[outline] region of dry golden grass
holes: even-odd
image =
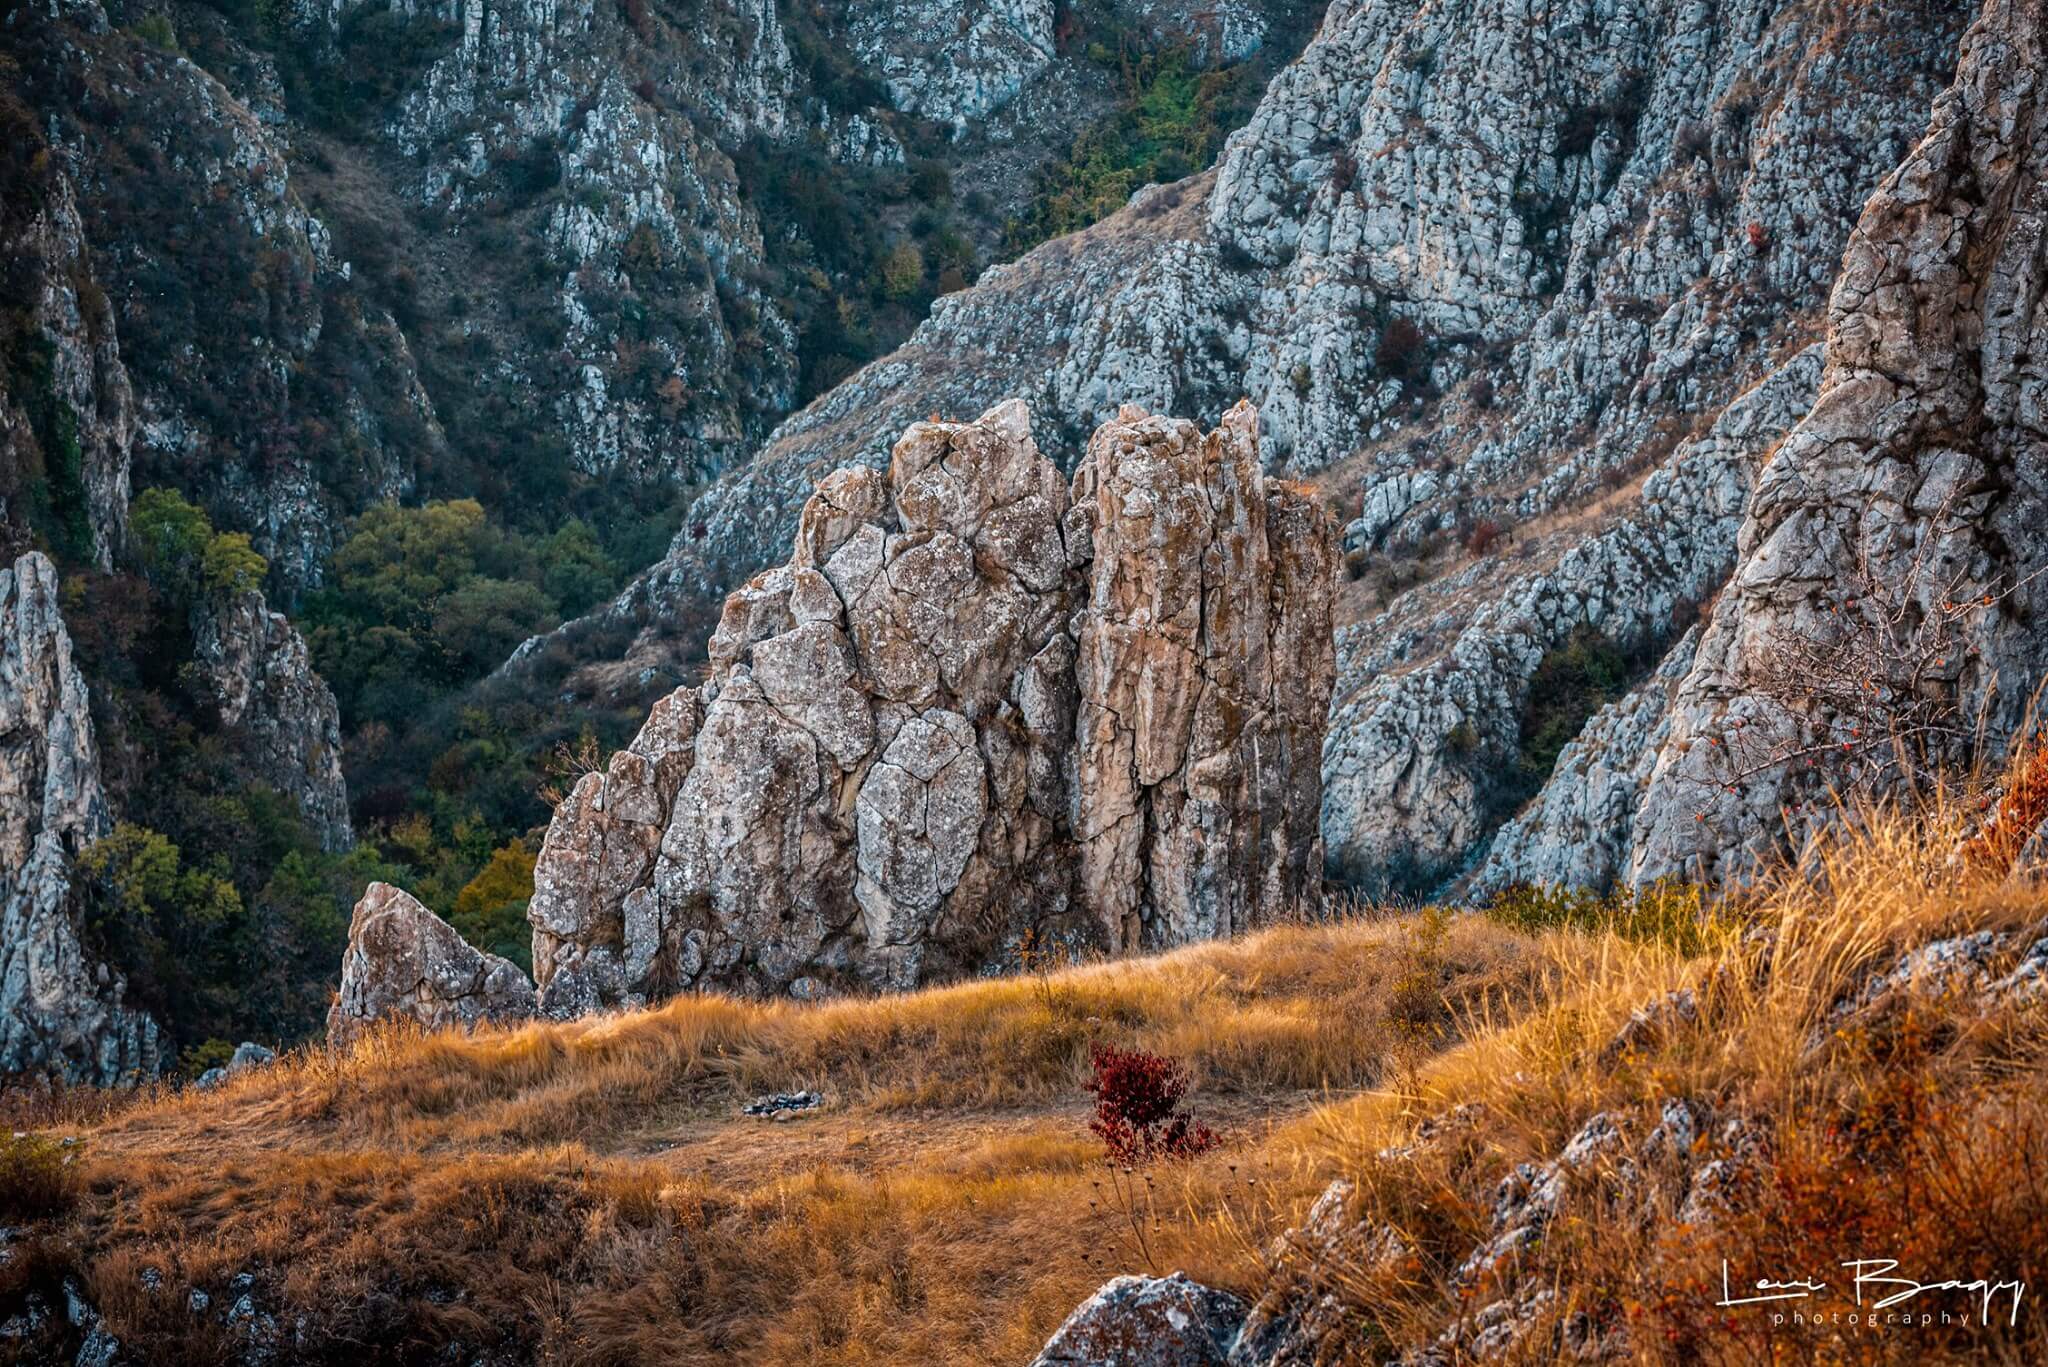
[[[1115,1272],[1172,1269],[1249,1293],[1271,1283],[1266,1250],[1335,1175],[1355,1179],[1357,1215],[1399,1227],[1418,1255],[1394,1270],[1322,1266],[1312,1275],[1350,1311],[1350,1355],[1365,1362],[1434,1338],[1482,1302],[1451,1290],[1450,1271],[1485,1234],[1491,1188],[1514,1163],[1546,1161],[1597,1111],[1639,1138],[1666,1097],[1692,1098],[1764,1135],[1769,1158],[1734,1215],[1707,1228],[1676,1227],[1660,1186],[1622,1206],[1576,1184],[1528,1271],[1558,1293],[1554,1309],[1625,1329],[1639,1361],[2048,1361],[2037,1317],[2002,1337],[1948,1330],[1881,1341],[1776,1334],[1713,1306],[1720,1265],[1828,1268],[1842,1237],[1940,1272],[2048,1273],[2048,1041],[2040,1011],[1987,1011],[1973,995],[1926,996],[1843,1031],[1829,1008],[1902,950],[1955,932],[2033,927],[2048,919],[2048,892],[1953,858],[1960,821],[1873,816],[1723,914],[1776,937],[1715,936],[1692,958],[1640,927],[1511,931],[1479,916],[1429,912],[1287,928],[1153,958],[815,1006],[692,996],[644,1013],[455,1036],[380,1032],[343,1057],[301,1054],[203,1095],[154,1095],[84,1127],[85,1181],[70,1213],[44,1220],[0,1278],[0,1302],[81,1276],[120,1337],[149,1362],[214,1362],[242,1331],[186,1309],[186,1287],[232,1299],[239,1272],[283,1325],[291,1362],[411,1362],[460,1343],[463,1361],[574,1363],[1023,1363],[1078,1300]],[[1097,1038],[1177,1056],[1197,1081],[1193,1107],[1224,1134],[1218,1151],[1117,1185],[1086,1132],[1085,1050]],[[1605,1047],[1635,1009],[1680,986],[1695,990],[1701,1019],[1616,1055]],[[818,1087],[829,1106],[786,1124],[738,1118],[748,1095]],[[1380,1151],[1465,1102],[1484,1106],[1483,1123],[1395,1160]],[[1539,1331],[1518,1352],[1550,1361],[1554,1339]]]
[[[1677,1223],[1673,1193],[1697,1164],[1736,1155],[1712,1129],[1678,1170],[1664,1173],[1637,1151],[1643,1186],[1575,1183],[1563,1213],[1522,1268],[1523,1286],[1547,1286],[1558,1298],[1514,1360],[1553,1361],[1556,1324],[1581,1311],[1597,1329],[1625,1331],[1638,1362],[2048,1362],[2048,1325],[2031,1305],[2015,1326],[1952,1325],[1873,1333],[1845,1325],[1774,1326],[1765,1307],[1719,1307],[1723,1258],[1740,1276],[1817,1277],[1836,1283],[1826,1309],[1854,1311],[1844,1259],[1898,1258],[1900,1275],[2017,1278],[2037,1289],[2048,1274],[2048,996],[2024,1005],[1992,1002],[1962,984],[1892,994],[1887,1006],[1845,1018],[1835,1009],[1917,945],[1978,931],[2017,931],[1997,957],[2002,968],[2048,929],[2048,889],[1951,856],[1966,827],[1954,807],[1908,819],[1885,812],[1857,819],[1733,909],[1758,932],[1689,961],[1657,946],[1593,936],[1577,954],[1542,945],[1546,974],[1532,1010],[1466,1025],[1460,1042],[1426,1064],[1406,1097],[1366,1096],[1317,1115],[1326,1157],[1358,1185],[1357,1214],[1398,1228],[1421,1256],[1396,1267],[1323,1270],[1355,1315],[1356,1334],[1387,1344],[1425,1343],[1493,1300],[1500,1287],[1454,1288],[1452,1271],[1486,1236],[1494,1186],[1517,1164],[1546,1162],[1596,1113],[1607,1112],[1640,1141],[1670,1098],[1702,1102],[1721,1123],[1734,1118],[1762,1147],[1731,1213],[1700,1226]],[[1610,1046],[1635,1009],[1681,987],[1694,990],[1700,1020],[1652,1034],[1618,1056]],[[1380,1151],[1411,1139],[1417,1119],[1478,1104],[1484,1124],[1398,1160]],[[1915,1309],[1965,1309],[1967,1298],[1929,1294]]]
[[[155,1362],[212,1362],[230,1330],[185,1308],[185,1287],[233,1302],[236,1274],[254,1273],[257,1301],[283,1321],[308,1316],[293,1361],[409,1362],[453,1342],[492,1360],[562,1362],[973,1362],[1027,1360],[1076,1301],[1117,1271],[1175,1268],[1242,1287],[1259,1275],[1253,1249],[1290,1222],[1326,1178],[1302,1117],[1324,1102],[1375,1087],[1455,1031],[1452,1008],[1527,996],[1537,968],[1526,938],[1471,917],[1438,922],[1426,939],[1401,918],[1296,926],[1156,957],[816,1006],[691,996],[645,1012],[460,1035],[382,1030],[340,1057],[302,1052],[208,1093],[150,1097],[86,1129],[87,1194],[53,1234],[123,1340]],[[1195,1078],[1194,1108],[1226,1137],[1203,1161],[1156,1172],[1123,1207],[1104,1188],[1099,1145],[1086,1133],[1086,1048],[1097,1038],[1175,1055]],[[826,1110],[785,1124],[738,1118],[743,1098],[801,1087],[823,1090]],[[176,1293],[144,1288],[145,1267]]]

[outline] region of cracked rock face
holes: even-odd
[[[0,1072],[49,1074],[77,1083],[115,1085],[154,1075],[163,1060],[158,1025],[149,1015],[123,1006],[123,979],[91,960],[81,942],[69,899],[71,858],[110,828],[84,680],[72,663],[70,641],[58,610],[56,572],[46,557],[33,551],[0,571]]]
[[[535,989],[518,967],[502,957],[475,950],[450,926],[404,891],[383,883],[372,883],[355,907],[343,960],[340,991],[327,1019],[329,1043],[346,1044],[371,1023],[382,1018],[409,1019],[428,1029],[524,1019],[534,1013]]]
[[[659,704],[633,745],[581,780],[557,811],[535,871],[535,961],[544,1009],[559,1013],[650,1000],[696,984],[781,992],[799,981],[897,987],[974,969],[1023,932],[1073,934],[1110,950],[1171,945],[1239,930],[1314,892],[1321,875],[1316,767],[1332,669],[1329,619],[1335,538],[1316,504],[1260,473],[1254,414],[1240,407],[1212,432],[1129,408],[1098,432],[1071,482],[1038,451],[1023,404],[1008,401],[971,423],[915,423],[896,444],[888,474],[857,466],[825,479],[803,509],[789,562],[733,592],[709,647],[710,679]]]
[[[313,669],[304,639],[283,615],[269,609],[262,593],[251,590],[222,603],[206,603],[194,611],[194,657],[214,688],[221,724],[235,740],[243,763],[254,777],[296,801],[328,850],[346,849],[353,843],[341,757],[340,717],[332,691]]]
[[[1788,747],[1837,738],[1835,717],[1752,686],[1753,670],[1784,639],[1828,642],[1843,620],[1842,586],[1856,582],[1863,566],[1917,611],[2014,590],[1986,611],[1970,615],[1928,686],[1948,691],[1963,718],[1982,718],[1994,750],[2013,734],[2048,661],[2048,641],[2038,628],[2045,587],[2032,575],[2048,556],[2048,473],[2041,444],[2048,271],[2039,246],[2048,217],[2039,188],[2048,174],[2048,105],[2040,90],[2045,22],[2039,0],[1987,0],[1965,39],[1955,83],[1936,103],[1929,131],[1870,200],[1848,246],[1830,306],[1826,366],[1816,403],[1763,471],[1740,535],[1740,560],[1673,703],[1671,727],[1636,820],[1631,874],[1640,881],[1667,874],[1711,881],[1740,876],[1783,835],[1782,808],[1813,796],[1801,770],[1780,764],[1734,785],[1717,782],[1709,739],[1737,722]]]

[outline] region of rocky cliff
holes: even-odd
[[[558,809],[534,873],[534,959],[543,1008],[559,1014],[655,998],[697,984],[808,994],[835,984],[897,987],[980,969],[1020,943],[1150,949],[1235,932],[1316,895],[1321,875],[1316,767],[1331,675],[1329,615],[1335,540],[1319,506],[1260,470],[1255,414],[1240,406],[1212,432],[1129,409],[1099,430],[1070,483],[1035,446],[1023,404],[1009,401],[970,423],[915,423],[896,444],[887,475],[855,466],[826,479],[804,506],[789,561],[732,593],[709,646],[710,678],[659,703],[635,743],[580,780]]]
[[[1864,207],[1832,296],[1820,397],[1765,467],[1740,534],[1740,561],[1673,701],[1670,727],[1636,817],[1630,875],[1725,879],[1817,818],[1830,787],[1896,789],[1917,776],[1895,758],[1895,744],[1934,762],[1965,760],[1980,735],[1996,754],[2029,716],[2048,661],[2040,574],[2048,559],[2041,417],[2048,336],[2042,183],[2048,168],[2048,103],[2042,93],[2043,9],[2035,0],[1988,0],[1964,40],[1956,82],[1935,104],[1931,128]]]
[[[898,243],[947,254],[969,277],[1034,191],[1034,174],[1121,97],[1109,55],[1090,59],[1078,20],[1046,4],[789,7],[762,0],[718,0],[686,15],[657,4],[445,3],[395,6],[324,0],[258,7],[68,0],[10,11],[0,93],[32,110],[18,133],[75,205],[71,250],[125,339],[138,481],[180,486],[225,526],[252,534],[287,598],[316,583],[344,520],[377,500],[464,491],[519,521],[574,494],[585,516],[630,518],[750,453],[800,396],[874,351],[866,330],[900,338],[943,272],[881,291],[882,261]],[[1085,34],[1241,62],[1306,6],[1278,0],[1190,17],[1178,5],[1091,5]],[[946,188],[948,167],[980,186],[971,209]]]
[[[329,850],[346,848],[352,841],[346,782],[342,770],[339,714],[332,691],[313,669],[304,639],[282,614],[270,610],[261,592],[251,590],[206,601],[193,610],[193,656],[214,697],[220,726],[233,744],[248,775],[293,800]]]
[[[1493,780],[1516,762],[1531,678],[1581,628],[1654,663],[1730,573],[1749,480],[1813,400],[1825,299],[1860,206],[1924,128],[1928,103],[1949,79],[1964,15],[1907,0],[1846,9],[1809,0],[1749,0],[1716,8],[1642,0],[1611,14],[1591,4],[1451,10],[1407,0],[1332,5],[1314,42],[1275,82],[1211,175],[1143,192],[1110,221],[1041,249],[943,301],[908,343],[783,423],[757,457],[700,498],[670,554],[607,614],[641,633],[631,658],[646,665],[683,656],[703,585],[733,582],[776,554],[806,488],[848,453],[879,467],[894,431],[927,411],[1025,394],[1044,449],[1067,461],[1121,401],[1210,420],[1249,394],[1271,465],[1311,472],[1342,507],[1363,581],[1339,601],[1343,646],[1326,758],[1325,836],[1334,869],[1368,886],[1430,887],[1462,869],[1520,797]]]
[[[71,644],[58,609],[56,572],[46,556],[31,552],[0,571],[0,1073],[53,1074],[69,1081],[113,1085],[155,1074],[162,1058],[157,1022],[123,1005],[124,983],[83,948],[70,894],[72,858],[111,824],[101,784],[85,682],[72,663]]]

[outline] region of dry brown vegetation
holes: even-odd
[[[236,1078],[218,1092],[146,1099],[85,1131],[85,1191],[72,1215],[46,1231],[36,1276],[75,1266],[120,1337],[154,1362],[213,1361],[239,1331],[187,1310],[185,1287],[233,1301],[236,1274],[255,1273],[257,1301],[284,1321],[309,1316],[293,1361],[411,1361],[447,1342],[494,1360],[585,1362],[1025,1362],[1075,1302],[1114,1271],[1179,1268],[1244,1287],[1258,1272],[1250,1247],[1284,1226],[1328,1176],[1304,1118],[1319,1104],[1384,1084],[1393,1061],[1439,1045],[1454,1028],[1453,1009],[1528,993],[1536,966],[1526,940],[1477,918],[1458,918],[1422,943],[1407,922],[1389,918],[1277,929],[1236,943],[882,998],[807,1005],[693,996],[630,1015],[460,1035],[377,1034],[340,1059],[311,1052]],[[1156,1176],[1143,1192],[1142,1243],[1100,1190],[1100,1146],[1086,1131],[1088,1045],[1098,1039],[1172,1055],[1190,1069],[1194,1109],[1224,1136],[1213,1155]],[[803,1087],[826,1093],[824,1111],[779,1124],[737,1116],[744,1098]],[[169,1292],[147,1289],[143,1269],[156,1268]]]
[[[1449,1274],[1484,1233],[1492,1186],[1518,1161],[1543,1162],[1600,1110],[1639,1137],[1665,1098],[1688,1097],[1763,1134],[1769,1159],[1730,1218],[1694,1229],[1574,1188],[1529,1271],[1560,1293],[1554,1309],[1626,1328],[1642,1361],[2048,1361],[2048,1341],[2029,1301],[2015,1330],[1939,1329],[1871,1340],[1829,1330],[1795,1337],[1716,1306],[1721,1260],[1801,1274],[1867,1250],[1940,1274],[2048,1275],[2048,1052],[2043,1007],[1990,1009],[1971,993],[1928,995],[1844,1030],[1830,1007],[1903,949],[1959,930],[2036,928],[2048,917],[2048,891],[1951,857],[1959,822],[1873,818],[1726,914],[1732,929],[1689,957],[1665,939],[1579,926],[1510,930],[1477,915],[1430,912],[1288,928],[1163,956],[809,1007],[691,996],[643,1013],[458,1036],[382,1032],[341,1058],[302,1054],[208,1094],[151,1097],[86,1124],[69,1213],[44,1218],[0,1277],[0,1297],[79,1277],[123,1340],[150,1362],[213,1362],[246,1339],[217,1312],[246,1272],[294,1362],[417,1362],[454,1343],[461,1362],[1027,1362],[1068,1309],[1114,1272],[1172,1269],[1255,1295],[1275,1275],[1267,1251],[1335,1175],[1356,1181],[1355,1215],[1398,1226],[1418,1255],[1396,1271],[1282,1265],[1281,1275],[1313,1275],[1347,1307],[1356,1361],[1431,1339],[1477,1307]],[[1181,1059],[1195,1081],[1190,1107],[1222,1134],[1218,1149],[1115,1188],[1087,1131],[1087,1047],[1100,1039]],[[1683,985],[1700,994],[1702,1019],[1616,1056],[1605,1047],[1635,1008]],[[1485,1123],[1406,1159],[1381,1156],[1426,1119],[1476,1101]],[[826,1108],[779,1124],[736,1115],[747,1096],[801,1087],[823,1090]],[[214,1314],[187,1309],[190,1287],[214,1297]],[[1774,951],[1738,932],[1774,926]]]
[[[1914,1298],[1914,1311],[1965,1311],[1954,1324],[1880,1330],[1772,1324],[1769,1307],[1721,1307],[1723,1260],[1741,1277],[1819,1278],[1834,1284],[1806,1313],[1856,1310],[1846,1258],[1898,1259],[1898,1276],[2021,1279],[2034,1296],[2048,1273],[2048,995],[1992,1001],[1970,983],[1931,978],[1860,1013],[1838,1011],[1912,948],[1973,932],[2015,932],[1991,962],[2000,973],[2048,929],[2048,886],[2007,878],[2003,868],[1951,857],[1967,827],[1960,804],[1905,817],[1882,813],[1853,821],[1731,911],[1753,930],[1693,959],[1609,934],[1592,938],[1579,956],[1552,951],[1536,1009],[1490,1024],[1472,1023],[1399,1100],[1365,1097],[1325,1109],[1315,1119],[1339,1168],[1359,1186],[1353,1214],[1398,1228],[1419,1256],[1395,1267],[1317,1268],[1378,1346],[1428,1342],[1491,1299],[1489,1288],[1455,1289],[1452,1270],[1485,1236],[1493,1186],[1518,1163],[1552,1159],[1589,1118],[1605,1111],[1639,1141],[1671,1098],[1701,1102],[1720,1124],[1732,1119],[1757,1147],[1728,1214],[1684,1224],[1661,1194],[1653,1160],[1635,1147],[1623,1152],[1648,1178],[1618,1186],[1612,1162],[1594,1180],[1574,1181],[1559,1217],[1522,1268],[1523,1286],[1547,1287],[1557,1298],[1513,1360],[1550,1361],[1559,1355],[1550,1328],[1583,1311],[1597,1331],[1623,1329],[1639,1362],[2048,1362],[2048,1321],[2027,1301],[2013,1326],[1996,1313],[1987,1329],[1968,1295],[1937,1292]],[[1636,1008],[1688,987],[1700,1003],[1698,1022],[1666,1029],[1617,1054],[1612,1045]],[[1398,1160],[1382,1150],[1412,1142],[1418,1120],[1477,1103],[1484,1125]],[[1725,1136],[1710,1130],[1679,1166],[1738,1156]]]

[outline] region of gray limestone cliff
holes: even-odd
[[[1333,870],[1368,887],[1431,888],[1465,870],[1510,807],[1487,779],[1514,764],[1530,680],[1543,659],[1583,627],[1655,661],[1731,573],[1749,483],[1814,400],[1827,297],[1861,205],[1921,134],[1929,104],[1950,79],[1965,13],[1901,0],[1844,9],[1814,0],[1740,0],[1709,11],[1675,0],[1526,7],[1498,0],[1454,11],[1418,0],[1355,0],[1330,6],[1316,40],[1279,76],[1211,173],[1139,192],[1117,216],[1044,246],[941,302],[910,340],[784,421],[752,460],[710,486],[669,552],[598,619],[636,633],[631,674],[690,659],[706,596],[779,556],[807,490],[849,456],[880,469],[904,424],[1021,394],[1031,406],[1040,447],[1065,464],[1123,401],[1212,423],[1242,396],[1257,409],[1267,464],[1315,475],[1348,518],[1347,545],[1371,579],[1340,594],[1337,699],[1325,752],[1324,834]]]
[[[888,474],[854,466],[824,480],[804,507],[788,562],[733,592],[709,646],[710,678],[659,703],[634,743],[579,781],[558,809],[534,874],[534,959],[543,1008],[560,1014],[657,998],[693,985],[807,993],[836,984],[899,987],[982,968],[1027,934],[1117,950],[1162,947],[1239,931],[1317,894],[1321,873],[1316,770],[1332,668],[1329,615],[1336,547],[1324,512],[1310,499],[1261,473],[1254,414],[1239,407],[1213,432],[1129,409],[1098,431],[1071,482],[1035,447],[1024,405],[1009,401],[970,423],[915,423],[896,444]]]
[[[2044,16],[2040,0],[1987,0],[1965,39],[1955,83],[1935,104],[1931,128],[1871,198],[1849,243],[1829,309],[1826,361],[1818,398],[1763,471],[1740,534],[1740,560],[1672,703],[1672,721],[1634,825],[1630,875],[1639,880],[1669,874],[1715,881],[1741,875],[1757,857],[1805,826],[1824,785],[1857,782],[1857,765],[1877,766],[1870,723],[1825,677],[1805,677],[1795,690],[1772,678],[1783,661],[1830,657],[1862,663],[1870,677],[1845,680],[1848,693],[1893,693],[1946,709],[1959,739],[1981,730],[1994,756],[2021,726],[2048,664],[2040,571],[2048,562],[2048,471],[2043,462],[2048,273],[2042,254],[2048,162],[2048,98],[2043,98]],[[1719,759],[1738,736],[1754,761],[1729,770]],[[1848,756],[1848,767],[1812,764],[1815,749]]]
[[[81,940],[70,895],[71,859],[109,828],[85,683],[72,661],[70,640],[58,609],[56,572],[45,556],[31,551],[0,571],[0,1073],[52,1075],[72,1082],[115,1085],[154,1075],[163,1060],[158,1026],[148,1015],[124,1006],[122,978],[91,958]]]

